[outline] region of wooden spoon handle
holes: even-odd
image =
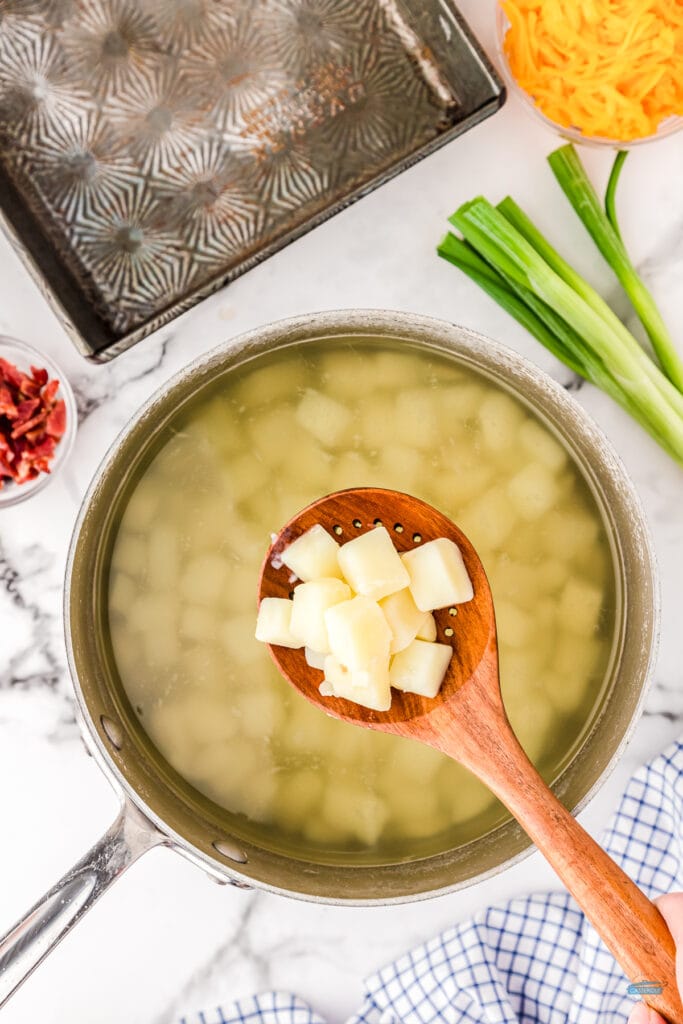
[[[485,715],[480,702],[476,716],[477,729],[452,734],[439,746],[466,766],[484,782],[508,808],[549,862],[632,982],[650,981],[662,987],[661,993],[643,995],[643,1000],[673,1024],[683,1024],[683,1007],[676,980],[674,942],[660,911],[609,856],[586,832],[558,800],[530,762],[514,735],[502,708],[489,700]]]

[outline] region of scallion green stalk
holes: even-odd
[[[616,191],[624,162],[628,154],[628,150],[619,150],[616,155],[609,177],[605,193],[605,198],[604,202],[606,215],[613,229],[621,241],[621,232],[618,224],[618,220],[616,210]]]
[[[437,249],[439,255],[463,271],[554,355],[574,372],[583,377],[605,392],[643,426],[670,455],[680,460],[680,452],[670,445],[667,435],[660,434],[650,420],[646,409],[623,390],[599,358],[583,345],[581,338],[549,307],[526,289],[511,284],[486,263],[469,244],[449,233],[442,240]]]
[[[615,273],[630,299],[637,314],[644,326],[660,364],[666,374],[679,391],[683,391],[683,364],[661,315],[651,294],[638,274],[629,257],[618,230],[614,205],[615,182],[608,196],[608,214],[604,210],[573,145],[569,144],[559,148],[549,155],[548,160],[557,181],[603,255]],[[624,159],[617,154],[617,180]]]
[[[683,463],[683,406],[679,404],[681,396],[661,374],[635,340],[613,314],[608,317],[599,302],[597,308],[585,282],[580,285],[581,293],[575,288],[578,276],[551,248],[528,220],[533,232],[526,230],[533,242],[508,219],[510,203],[502,213],[481,197],[463,205],[450,219],[482,260],[496,271],[507,290],[507,308],[511,307],[510,294],[523,302],[528,293],[544,305],[532,310],[540,321],[539,311],[546,307],[572,330],[564,333],[562,342],[569,350],[574,365],[584,365],[582,372],[614,396],[662,443],[673,456]],[[475,268],[469,256],[469,269],[478,271],[481,283],[486,277],[481,267]],[[587,353],[591,364],[592,377],[587,370]],[[551,329],[557,343],[559,331]],[[487,280],[489,293],[492,287],[490,276]],[[550,257],[555,265],[550,264],[545,257]]]
[[[676,406],[683,416],[683,396],[671,381],[660,372],[657,367],[642,349],[638,342],[595,289],[569,264],[561,256],[538,230],[530,219],[509,195],[498,204],[497,208],[543,258],[546,262],[604,321],[639,362],[644,372],[661,392],[667,401]]]
[[[585,377],[587,372],[585,364],[574,356],[571,350],[564,345],[557,336],[532,309],[529,304],[522,300],[509,286],[500,275],[481,258],[472,247],[449,232],[442,240],[436,250],[440,256],[464,272],[535,337],[561,361],[576,373]]]

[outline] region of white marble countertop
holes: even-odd
[[[0,805],[2,809],[0,933],[108,827],[116,809],[116,797],[85,750],[76,727],[62,635],[61,592],[68,540],[82,495],[106,447],[146,397],[190,359],[242,331],[288,315],[343,307],[379,307],[412,310],[468,325],[512,346],[566,384],[572,376],[464,277],[435,257],[434,248],[450,212],[462,201],[481,191],[496,199],[509,190],[620,311],[625,300],[556,185],[544,159],[557,140],[511,99],[500,113],[314,231],[106,367],[90,366],[76,353],[6,241],[0,239],[0,331],[20,337],[52,354],[70,377],[79,399],[80,423],[75,450],[63,475],[33,501],[1,513],[0,540]],[[553,885],[552,874],[537,853],[509,871],[465,892],[405,907],[361,909],[328,908],[219,886],[171,851],[155,849],[127,873],[26,984],[3,1012],[3,1024],[67,1022],[71,1024],[167,1024],[203,1007],[211,1024],[215,1005],[271,986],[296,991],[331,1022],[342,1022],[361,1002],[364,976],[424,938],[486,904],[534,887]],[[588,828],[598,833],[632,770],[679,734],[683,720],[683,683],[680,679],[680,624],[683,595],[683,473],[606,397],[586,385],[576,395],[612,440],[639,490],[653,531],[660,568],[663,606],[661,650],[646,712],[618,769],[581,817]],[[619,201],[623,234],[683,347],[683,135],[632,152],[621,180]],[[461,8],[489,53],[493,54],[492,0],[462,0]],[[612,158],[608,152],[584,151],[595,182],[603,183]]]

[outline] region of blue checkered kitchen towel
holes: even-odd
[[[564,891],[537,894],[492,907],[455,926],[391,964],[366,981],[366,1002],[348,1024],[561,1024],[624,1024],[637,998],[628,993],[628,981],[574,902]],[[642,768],[631,779],[613,821],[601,839],[604,847],[651,898],[683,887],[683,739]],[[285,993],[267,993],[221,1008],[183,1019],[182,1024],[323,1024],[327,1023],[299,998]]]

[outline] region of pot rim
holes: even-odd
[[[435,889],[385,897],[337,897],[297,891],[244,874],[236,861],[226,862],[206,853],[173,829],[146,802],[116,764],[97,729],[82,690],[76,665],[71,626],[70,598],[77,543],[95,491],[126,436],[154,405],[189,375],[207,368],[227,351],[249,360],[249,347],[271,341],[293,331],[309,331],[308,340],[347,333],[371,336],[375,330],[420,344],[429,336],[436,343],[449,337],[464,343],[472,357],[483,351],[496,356],[496,364],[503,372],[510,366],[526,374],[536,386],[549,392],[563,407],[571,409],[573,420],[593,448],[598,450],[627,495],[632,513],[642,532],[652,588],[652,636],[640,692],[628,724],[608,762],[584,795],[570,810],[574,818],[583,811],[614,770],[629,743],[639,720],[651,683],[659,647],[660,607],[661,598],[656,557],[651,532],[639,497],[618,453],[586,410],[564,388],[537,365],[513,349],[474,330],[438,318],[404,311],[369,308],[324,311],[284,318],[251,329],[221,343],[186,364],[153,392],[110,444],[94,472],[75,520],[68,552],[63,595],[63,615],[67,660],[76,698],[81,729],[89,749],[116,792],[127,796],[172,848],[216,878],[244,888],[252,888],[304,901],[339,906],[387,906],[421,901],[446,895],[488,880],[530,856],[536,849],[533,843],[481,873]],[[532,403],[522,394],[520,399]]]

